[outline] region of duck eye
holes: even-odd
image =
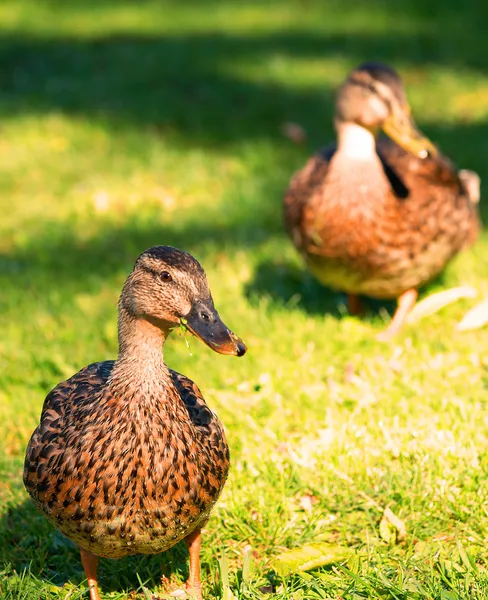
[[[166,271],[163,271],[160,275],[160,279],[164,282],[169,282],[173,279],[170,273]]]

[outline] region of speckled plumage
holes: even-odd
[[[192,540],[206,522],[227,478],[229,466],[229,451],[223,428],[217,417],[207,406],[197,386],[186,377],[168,368],[163,361],[162,346],[171,328],[182,322],[217,352],[241,356],[247,348],[223,323],[215,310],[203,269],[192,256],[169,247],[155,247],[142,254],[125,284],[119,303],[119,355],[116,361],[94,362],[54,388],[45,399],[39,426],[34,432],[27,449],[24,471],[24,483],[35,504],[52,524],[81,548],[90,563],[87,574],[92,584],[91,599],[99,600],[95,576],[90,579],[91,563],[97,556],[115,558],[136,554],[152,554],[164,551],[182,539]],[[198,565],[191,566],[191,584],[201,598]],[[198,560],[199,539],[194,548],[194,562]]]
[[[353,71],[339,90],[336,103],[335,120],[338,142],[312,158],[292,179],[284,199],[284,217],[286,229],[314,275],[325,285],[346,292],[353,298],[359,294],[385,299],[398,298],[410,293],[410,298],[389,329],[389,334],[396,332],[415,300],[417,289],[439,274],[454,255],[477,238],[480,227],[477,203],[479,199],[479,179],[475,172],[457,170],[416,128],[412,120],[401,80],[393,69],[377,63],[366,63]],[[392,139],[376,138],[382,128]]]
[[[78,545],[101,557],[116,558],[132,554],[152,554],[164,551],[205,522],[225,483],[229,466],[229,452],[223,429],[218,419],[206,405],[197,386],[186,377],[170,370],[142,396],[130,388],[130,382],[110,378],[115,361],[108,361],[90,365],[52,390],[45,400],[40,423],[30,442],[26,460],[25,484],[36,505],[59,530]]]
[[[343,291],[380,298],[396,298],[405,290],[423,285],[441,272],[449,260],[461,249],[475,241],[480,226],[476,202],[471,198],[462,179],[449,161],[440,155],[421,159],[407,152],[390,140],[380,139],[377,144],[378,155],[372,160],[335,160],[335,145],[310,159],[304,168],[295,175],[285,196],[285,223],[293,242],[303,255],[310,269],[323,284]]]

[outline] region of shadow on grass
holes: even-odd
[[[291,244],[284,232],[282,222],[282,198],[286,182],[281,186],[276,181],[263,181],[256,197],[245,197],[239,202],[229,202],[219,208],[210,206],[194,215],[179,213],[174,221],[163,224],[145,214],[140,219],[131,214],[117,222],[94,214],[94,219],[99,225],[90,237],[76,223],[64,224],[62,229],[56,221],[40,223],[37,229],[32,229],[28,238],[22,245],[0,254],[0,277],[5,277],[9,283],[15,275],[17,288],[45,288],[48,284],[71,292],[90,288],[91,281],[109,278],[120,273],[127,274],[140,253],[154,245],[172,245],[191,252],[205,264],[204,258],[209,252],[214,260],[242,249],[253,251],[272,240],[279,240],[279,244]],[[300,295],[299,305],[310,313],[337,312],[341,300],[334,292],[328,291],[307,274],[304,266],[300,269],[284,262],[277,256],[275,261],[261,263],[247,289],[248,298],[264,293],[284,304],[296,302],[291,298]],[[458,149],[475,161],[484,161],[483,148],[488,144],[488,122],[476,126],[430,127],[431,137],[440,141],[441,147],[456,146],[456,141],[463,139],[466,144]],[[488,203],[481,201],[480,208],[485,221],[488,217]]]
[[[252,281],[248,283],[245,289],[245,294],[251,303],[258,303],[261,297],[266,296],[274,303],[288,308],[297,307],[312,315],[329,314],[339,317],[347,310],[344,304],[345,296],[323,286],[308,273],[305,266],[301,267],[278,260],[274,261],[263,261],[256,269]]]
[[[170,245],[189,251],[205,264],[202,256],[209,250],[217,254],[216,259],[241,248],[252,249],[277,235],[281,236],[279,220],[276,225],[263,223],[263,216],[250,212],[247,216],[241,215],[219,227],[211,217],[166,225],[155,223],[145,219],[138,221],[129,217],[121,223],[103,222],[91,238],[80,235],[76,226],[60,228],[56,223],[44,223],[23,247],[0,254],[0,276],[5,276],[9,281],[15,274],[18,287],[33,288],[41,281],[43,287],[49,282],[58,289],[83,289],[91,279],[110,278],[115,274],[122,273],[128,274],[139,254],[153,245]]]
[[[332,137],[333,90],[318,81],[316,85],[296,88],[269,80],[253,81],[244,77],[232,65],[259,63],[275,57],[296,58],[336,58],[354,64],[373,58],[401,65],[417,65],[448,66],[454,69],[488,69],[488,58],[478,50],[485,46],[487,10],[474,0],[467,0],[462,9],[472,28],[460,23],[457,1],[430,3],[413,0],[401,9],[424,25],[414,33],[386,33],[372,28],[352,34],[339,31],[320,33],[306,28],[248,35],[217,32],[104,34],[85,38],[4,31],[0,33],[0,82],[2,89],[1,116],[57,112],[101,121],[115,131],[128,127],[162,133],[168,141],[191,147],[223,146],[243,140],[272,139],[285,148],[291,144],[279,133],[283,121],[299,121],[309,133],[309,149],[289,160],[291,172],[302,164],[306,155]],[[215,220],[203,214],[166,226],[128,221],[121,224],[106,223],[103,230],[88,238],[79,234],[74,224],[70,230],[61,230],[55,222],[33,233],[22,247],[0,255],[0,274],[24,274],[20,285],[36,285],[39,275],[56,286],[80,290],[90,278],[105,277],[119,271],[126,272],[140,252],[155,244],[172,244],[197,254],[208,245],[221,252],[255,248],[272,236],[282,236],[281,202],[286,180],[280,189],[277,184],[263,184],[258,201],[243,197],[240,209],[225,215],[219,228]],[[443,126],[425,123],[426,132],[460,166],[477,170],[483,179],[488,176],[485,157],[488,152],[488,122],[471,125]],[[286,302],[298,292],[305,310],[322,312],[324,304],[336,310],[326,291],[291,272],[273,274],[273,264],[262,265],[256,274],[253,293],[264,291]],[[203,10],[213,2],[193,1],[195,8]],[[94,0],[77,0],[75,6],[90,6]],[[327,15],[327,9],[311,3],[312,9]],[[362,4],[353,0],[347,3],[349,11]],[[388,3],[376,2],[375,6],[388,12]],[[42,0],[43,4],[58,6],[53,0]],[[482,201],[481,207],[486,219],[488,208]],[[298,10],[308,10],[306,1]]]
[[[19,505],[9,508],[0,521],[0,564],[8,565],[19,574],[28,569],[34,577],[59,586],[70,583],[78,587],[86,578],[82,566],[78,549],[72,542],[56,531],[36,509],[28,498]],[[151,590],[161,585],[163,574],[175,585],[179,582],[184,582],[188,576],[188,555],[184,541],[167,551],[158,555],[148,556],[138,555],[116,560],[101,559],[98,570],[101,588],[105,592],[139,590],[141,583]]]
[[[424,67],[427,56],[430,65],[440,65],[455,69],[488,69],[488,59],[477,50],[485,42],[485,29],[460,28],[446,16],[446,27],[452,29],[452,36],[465,42],[455,46],[456,51],[441,42],[449,33],[432,28],[416,33],[325,33],[303,30],[250,35],[227,35],[219,32],[176,34],[133,33],[108,35],[85,39],[58,36],[51,38],[29,34],[4,32],[0,34],[0,82],[3,90],[0,112],[5,115],[60,111],[70,115],[83,116],[102,121],[115,129],[130,126],[162,132],[168,137],[188,146],[220,146],[243,139],[281,138],[280,128],[284,121],[297,120],[310,132],[312,144],[323,142],[318,136],[321,125],[330,135],[333,91],[318,79],[316,86],[299,89],[271,81],[252,81],[231,67],[242,63],[246,65],[269,60],[275,57],[340,59],[355,64],[368,59],[384,60],[394,65],[416,65]],[[438,19],[450,12],[444,9],[439,11]]]
[[[264,296],[270,298],[272,302],[288,308],[297,307],[311,315],[323,315],[328,314],[338,318],[348,313],[347,304],[347,295],[323,286],[308,272],[305,265],[301,268],[296,265],[277,260],[263,262],[257,267],[253,280],[245,287],[245,294],[252,303],[258,303],[260,298]],[[396,309],[396,300],[382,300],[364,296],[360,296],[365,312],[371,315],[381,315],[386,313],[392,316]],[[444,281],[444,274],[442,273],[420,290],[428,295],[429,288],[436,286],[442,286]]]

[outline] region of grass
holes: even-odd
[[[155,244],[172,244],[193,252],[206,268],[219,314],[249,345],[249,353],[240,361],[217,355],[193,340],[190,354],[183,339],[175,336],[167,343],[166,362],[194,379],[226,427],[234,461],[229,482],[205,532],[202,560],[206,598],[274,599],[488,599],[488,453],[488,339],[485,332],[455,333],[454,326],[471,303],[465,300],[405,331],[390,346],[375,342],[375,333],[385,326],[381,312],[360,320],[347,316],[340,297],[320,288],[305,271],[281,228],[281,194],[290,176],[314,149],[331,137],[332,92],[349,68],[368,58],[391,61],[404,75],[418,124],[460,165],[477,170],[484,181],[488,178],[488,58],[485,51],[488,10],[475,0],[402,3],[358,0],[202,1],[170,2],[6,0],[0,5],[0,329],[0,599],[87,598],[86,584],[76,549],[35,511],[22,487],[23,453],[49,389],[88,363],[116,356],[116,303],[121,286],[139,252]],[[102,598],[145,598],[143,586],[162,597],[162,568],[175,585],[187,575],[185,549],[180,546],[161,556],[101,562]],[[285,549],[319,541],[351,547],[355,554],[349,561],[282,578],[273,570],[273,559]],[[442,279],[426,291],[467,283],[487,294],[488,238],[485,233],[476,246],[450,264]],[[407,525],[407,541],[390,546],[380,536],[381,507],[389,506]],[[299,122],[309,134],[306,146],[296,147],[280,133],[286,121]],[[230,589],[223,589],[218,568],[224,556],[228,564]]]

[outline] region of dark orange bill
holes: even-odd
[[[243,356],[247,350],[247,348],[243,341],[232,332],[221,320],[213,304],[212,298],[201,300],[194,303],[191,310],[181,321],[190,332],[201,340],[213,350],[221,354]]]
[[[393,111],[384,123],[382,128],[387,135],[400,146],[409,152],[421,158],[425,158],[429,156],[435,156],[438,152],[436,146],[427,138],[426,138],[416,126],[409,113],[409,108]]]

